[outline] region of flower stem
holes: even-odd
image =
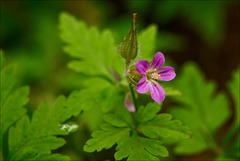
[[[131,83],[129,83],[129,87],[131,92],[132,97],[135,108],[135,112],[133,114],[133,119],[134,129],[133,129],[135,132],[137,127],[136,126],[136,113],[138,109],[138,107],[136,99],[134,92],[133,85],[132,87]]]
[[[131,83],[129,83],[129,87],[131,92],[132,97],[135,108],[136,112],[138,109],[138,107],[136,99],[134,92],[133,85],[132,87]]]

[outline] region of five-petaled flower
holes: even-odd
[[[159,103],[163,101],[165,98],[165,92],[163,88],[158,84],[156,80],[167,81],[173,80],[176,75],[174,68],[168,66],[161,68],[159,67],[162,67],[165,61],[164,55],[160,52],[157,52],[152,61],[151,67],[150,64],[147,60],[139,60],[136,64],[136,68],[137,70],[143,77],[138,83],[136,87],[137,92],[140,93],[145,93],[149,91],[150,88],[150,90],[151,96],[153,100]]]

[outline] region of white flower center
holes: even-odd
[[[154,83],[156,86],[157,82],[154,80],[158,80],[161,76],[161,75],[157,73],[157,69],[152,70],[150,69],[149,69],[146,74],[147,79],[147,83],[150,82]]]

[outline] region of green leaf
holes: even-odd
[[[240,143],[239,145],[240,139],[240,135],[238,132],[238,134],[235,141],[233,145],[226,153],[226,155],[231,157],[236,158],[234,159],[240,158],[240,149],[239,151],[240,147]]]
[[[175,87],[164,87],[166,97],[167,96],[181,96],[182,95],[180,91],[179,90],[174,88]]]
[[[239,88],[240,90],[239,84],[240,80],[239,82],[239,69],[233,73],[232,80],[228,82],[228,89],[229,89],[234,100],[234,104],[235,110],[234,114],[236,114],[235,119],[236,126],[239,126],[240,112],[239,94]]]
[[[45,154],[42,154],[38,155],[31,160],[36,160],[37,161],[41,160],[52,161],[50,160],[57,161],[55,160],[62,161],[67,161],[71,159],[67,156],[60,154],[51,154],[53,155]]]
[[[124,108],[120,108],[115,114],[107,114],[104,116],[104,120],[108,123],[114,126],[119,127],[131,127],[132,129],[133,125],[133,122],[132,117],[128,110],[127,109],[123,107]]]
[[[29,89],[28,87],[21,87],[17,89],[14,89],[16,82],[15,76],[16,72],[14,66],[7,66],[6,68],[2,69],[1,74],[1,139],[11,125],[21,118],[26,112],[26,110],[23,106],[27,103],[28,99]]]
[[[2,114],[1,120],[2,122],[2,134],[4,134],[10,126],[23,116],[26,112],[26,109],[22,107],[27,103],[28,99],[29,89],[28,87],[21,87],[7,97],[6,101],[3,102],[3,105],[1,110]]]
[[[222,153],[215,159],[216,161],[229,160],[234,161],[238,161],[240,157],[240,153],[239,148],[240,150],[240,143],[239,145],[240,140],[240,136],[239,131],[236,138],[236,139],[233,144],[232,147],[228,148],[230,149],[225,149],[223,153]]]
[[[142,105],[137,112],[137,115],[136,120],[138,124],[139,122],[139,124],[143,122],[146,122],[154,118],[158,112],[159,112],[161,108],[161,104],[155,103],[151,103],[147,104],[145,108]]]
[[[215,84],[212,82],[208,82],[204,79],[203,75],[200,71],[195,65],[190,63],[185,65],[182,70],[182,75],[178,76],[175,81],[175,87],[181,91],[182,96],[175,97],[177,102],[179,102],[179,106],[171,110],[171,112],[175,118],[182,120],[184,124],[190,127],[193,131],[194,139],[181,141],[176,148],[176,153],[187,154],[191,154],[200,152],[207,149],[213,149],[217,148],[216,142],[213,138],[216,130],[229,118],[230,114],[228,107],[228,101],[226,96],[224,93],[220,92],[216,94],[215,92],[216,88]]]
[[[159,139],[185,139],[190,137],[191,132],[188,127],[184,126],[181,121],[177,120],[172,120],[172,116],[169,114],[163,114],[155,115],[159,112],[160,108],[159,104],[155,103],[149,103],[145,108],[141,107],[139,109],[137,115],[137,122],[139,130],[145,135],[151,138]]]
[[[232,124],[228,133],[223,142],[223,145],[230,148],[225,150],[223,154],[218,158],[222,157],[221,156],[229,158],[235,158],[236,160],[240,157],[239,146],[240,137],[239,128],[239,115],[240,110],[239,105],[239,69],[234,72],[231,80],[227,83],[228,89],[229,89],[234,101],[234,105],[235,111],[233,114],[234,114],[234,119],[233,124]],[[233,141],[233,145],[232,143]]]
[[[155,44],[157,33],[157,26],[155,25],[149,25],[147,29],[143,30],[139,35],[138,39],[140,44],[140,48],[141,52],[140,53],[142,58],[145,59],[152,59],[152,58],[156,53],[154,52],[155,48]]]
[[[168,152],[166,148],[163,146],[162,146],[160,141],[152,139],[149,139],[141,137],[135,132],[131,137],[124,141],[119,144],[116,149],[117,151],[114,156],[116,160],[121,160],[124,158],[128,157],[127,161],[128,160],[158,160],[160,159],[156,156],[166,157],[168,156]]]
[[[115,79],[112,73],[111,74],[111,69],[114,69],[118,74],[123,72],[123,61],[119,61],[121,60],[120,56],[117,52],[116,47],[112,33],[108,30],[102,31],[104,32],[99,32],[96,27],[89,27],[82,21],[76,19],[72,16],[66,13],[62,13],[60,16],[60,26],[61,33],[60,35],[62,39],[67,45],[64,49],[69,55],[73,57],[79,59],[70,62],[68,66],[72,69],[76,71],[81,72],[88,75],[102,75],[108,77],[108,79],[114,80]]]
[[[128,157],[128,160],[159,160],[158,156],[164,157],[168,156],[168,152],[166,148],[161,145],[165,138],[177,139],[189,138],[189,133],[191,133],[187,127],[182,125],[181,121],[175,120],[171,120],[171,115],[167,114],[163,114],[157,115],[161,108],[161,104],[155,103],[150,103],[144,108],[142,105],[138,110],[136,116],[132,117],[129,111],[125,108],[120,108],[119,111],[113,114],[108,114],[103,117],[106,123],[101,126],[101,130],[95,131],[92,135],[93,138],[87,141],[86,145],[84,147],[84,151],[91,152],[96,151],[94,150],[100,151],[105,148],[108,149],[112,147],[115,143],[118,144],[115,155],[115,159],[118,160]],[[136,119],[136,122],[132,119]],[[145,137],[139,137],[145,135]]]
[[[5,61],[3,51],[4,50],[0,49],[0,54],[1,62],[0,60],[1,65],[0,66],[2,70],[4,62]]]
[[[1,70],[1,102],[3,106],[3,101],[4,103],[6,99],[8,95],[9,95],[13,88],[16,83],[15,74],[16,76],[16,71],[14,67],[15,66],[9,66]]]
[[[59,159],[63,158],[69,160],[69,158],[65,156],[58,154],[51,154],[51,150],[54,150],[64,145],[65,144],[65,140],[61,138],[56,137],[55,135],[66,135],[73,131],[77,129],[76,125],[70,122],[69,124],[66,123],[62,124],[73,115],[65,115],[65,113],[68,113],[68,110],[73,111],[67,106],[65,106],[65,98],[61,95],[56,101],[53,107],[51,108],[45,103],[40,105],[38,108],[33,114],[31,122],[29,120],[28,116],[25,115],[21,120],[17,122],[16,127],[11,127],[9,133],[9,151],[8,160],[27,160],[25,159],[34,160],[45,160],[43,159],[51,160],[59,158]],[[68,128],[72,128],[71,130]]]
[[[100,100],[96,97],[99,95],[95,94],[99,92],[98,89],[82,89],[84,90],[74,91],[69,95],[69,96],[67,100],[67,106],[70,107],[71,107],[72,111],[68,111],[69,113],[75,115],[73,116],[77,116],[81,111],[85,111],[90,109],[95,106],[95,104]],[[70,115],[67,113],[65,113],[65,115]]]
[[[104,113],[105,111],[105,113],[110,111],[114,108],[119,107],[123,107],[124,105],[124,92],[117,86],[113,86],[115,85],[111,86],[105,89],[101,92],[101,106]],[[102,101],[103,100],[105,101]]]
[[[84,147],[84,151],[91,152],[96,151],[94,150],[100,151],[105,148],[106,149],[108,149],[112,147],[115,143],[119,143],[125,139],[127,139],[129,136],[130,131],[133,124],[133,121],[131,115],[126,108],[120,108],[119,111],[114,114],[108,114],[104,116],[104,120],[108,123],[106,123],[101,126],[101,130],[99,130],[95,131],[92,135],[93,138],[87,141],[85,146]]]
[[[74,111],[69,111],[70,113],[74,113],[74,117],[75,116],[79,114],[79,112],[89,110],[94,107],[97,107],[95,106],[97,103],[104,113],[108,112],[115,108],[119,106],[123,106],[124,102],[124,95],[122,90],[116,85],[114,85],[103,79],[99,78],[91,78],[93,79],[88,79],[87,82],[83,82],[86,84],[86,88],[82,90],[72,92],[68,98],[67,102],[67,106],[72,107],[70,108]]]
[[[84,147],[84,151],[88,152],[92,152],[96,150],[99,151],[100,151],[105,148],[106,149],[108,149],[112,147],[115,143],[119,143],[125,139],[127,139],[129,136],[130,128],[126,127],[113,126],[109,124],[104,124],[101,126],[101,130],[95,131],[92,135],[93,138],[87,141],[85,146]]]
[[[66,13],[62,13],[60,16],[60,22],[61,38],[67,45],[64,49],[68,54],[76,59],[69,63],[68,66],[75,71],[84,73],[84,74],[93,76],[97,79],[88,80],[86,84],[87,88],[83,90],[72,93],[68,101],[69,105],[79,106],[75,108],[76,115],[83,110],[87,110],[91,108],[96,104],[100,104],[104,112],[108,112],[113,109],[114,106],[119,104],[123,99],[121,91],[116,85],[117,80],[114,75],[114,72],[121,77],[123,72],[123,60],[122,62],[120,56],[117,52],[116,47],[112,33],[108,30],[100,32],[94,27],[89,27],[82,21],[76,19],[70,15]],[[101,101],[104,99],[106,101]]]

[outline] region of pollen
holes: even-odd
[[[149,81],[150,80],[147,80],[147,84]]]
[[[156,77],[157,80],[159,77]]]
[[[155,67],[154,71],[158,70],[156,69]]]
[[[160,73],[158,76],[161,77]]]
[[[153,83],[156,85],[157,85],[157,82]]]
[[[150,72],[150,69],[147,71]]]
[[[155,74],[158,76],[158,73]]]

